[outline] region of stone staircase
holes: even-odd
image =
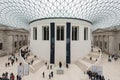
[[[90,59],[86,57],[82,59],[83,61],[93,64],[97,61],[93,60],[93,57],[91,61]]]
[[[76,61],[75,64],[83,71],[85,71],[89,68],[91,68],[89,67],[96,63],[99,57],[100,57],[100,53],[98,51],[99,48],[95,49],[92,50],[95,50],[83,58]],[[90,61],[90,57],[92,57],[92,59]]]
[[[29,57],[28,55],[27,59],[24,60],[23,58],[24,62],[29,64],[29,71],[31,71],[33,73],[40,69],[44,64],[45,62],[41,59],[32,53],[29,53]],[[24,46],[20,49],[24,49],[29,46]],[[30,61],[34,60],[33,61],[33,62]]]
[[[99,57],[99,53],[95,54],[97,53],[93,52],[90,54],[87,55],[94,58],[98,58]]]
[[[36,55],[30,54],[25,61],[29,64],[29,70],[33,73],[40,69],[44,64],[44,61],[37,57],[34,56]],[[34,61],[32,62],[34,63],[30,64],[32,60]]]
[[[76,61],[75,63],[82,71],[86,71],[87,67],[88,66],[83,63],[79,61]]]

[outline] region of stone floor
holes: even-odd
[[[101,66],[103,67],[103,75],[105,75],[105,78],[108,80],[108,78],[111,80],[120,80],[120,57],[116,62],[113,58],[112,61],[113,62],[108,62],[108,55],[104,54],[103,53],[102,58],[100,65]]]
[[[10,76],[10,73],[14,73],[16,77],[17,71],[17,67],[21,61],[20,60],[18,55],[15,56],[18,57],[18,62],[15,62],[13,66],[11,64],[9,67],[5,67],[5,63],[10,62],[9,60],[8,62],[8,58],[9,56],[0,57],[0,78],[2,75],[2,73],[8,72]]]
[[[78,67],[74,64],[71,64],[69,69],[65,69],[64,75],[57,75],[56,72],[56,68],[57,68],[59,67],[55,67],[55,68],[51,70],[47,70],[46,66],[44,66],[37,71],[38,72],[32,73],[30,72],[29,76],[25,76],[21,79],[24,80],[48,80],[48,76],[51,71],[55,72],[54,73],[54,78],[50,79],[53,80],[89,80],[87,75],[84,75],[83,71]],[[106,80],[108,80],[108,78],[111,80],[120,80],[120,59],[119,59],[116,61],[112,60],[112,62],[108,62],[108,55],[104,54],[102,56],[101,63],[99,65],[103,67],[103,75],[104,75]],[[17,71],[17,67],[19,63],[20,62],[21,62],[20,60],[17,62],[12,66],[6,68],[5,65],[5,64],[8,60],[7,61],[8,56],[4,56],[6,57],[0,57],[0,75],[1,77],[2,73],[7,71],[9,73],[14,73],[16,77]],[[45,72],[45,76],[47,77],[43,78],[42,77],[42,72]]]

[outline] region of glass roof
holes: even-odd
[[[78,18],[87,20],[92,22],[94,28],[99,27],[108,27],[118,25],[120,25],[120,0],[0,0],[0,24],[16,27],[27,27],[29,26],[29,22],[34,20],[37,19],[43,18],[56,17],[65,17]]]

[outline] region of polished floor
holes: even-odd
[[[106,80],[110,79],[111,80],[120,80],[120,57],[116,62],[113,58],[112,61],[113,62],[108,62],[108,55],[104,54],[103,53],[100,65],[103,66],[103,75],[105,75]]]
[[[54,73],[54,77],[50,80],[89,80],[88,76],[84,74],[82,70],[76,65],[75,64],[71,64],[69,68],[69,69],[64,68],[65,72],[64,71],[64,75],[60,75],[56,74],[56,69],[58,68],[57,66],[55,67],[51,70],[47,70],[47,67],[45,65],[43,66],[37,71],[33,73],[29,72],[31,73],[27,76],[25,76],[21,79],[24,80],[48,80],[49,78],[48,76],[51,71],[55,72]],[[108,62],[108,55],[104,54],[103,53],[100,64],[99,65],[103,67],[103,75],[104,75],[106,80],[110,79],[111,80],[120,80],[119,77],[120,79],[120,59],[119,59],[116,61],[112,60],[112,62]],[[0,60],[0,77],[2,74],[3,73],[7,71],[9,73],[14,73],[16,77],[17,73],[17,67],[19,64],[20,61],[21,63],[20,59],[12,66],[6,68],[5,65],[6,62],[8,62],[8,56],[4,56],[6,57],[1,57]],[[42,72],[45,72],[45,78],[42,77]],[[18,57],[19,59],[19,56]]]

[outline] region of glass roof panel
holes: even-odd
[[[56,17],[65,17],[78,18],[88,20],[92,22],[93,24],[93,28],[102,27],[108,27],[113,26],[120,25],[120,0],[0,0],[0,24],[16,27],[27,27],[29,26],[29,22],[34,20],[37,19],[43,18]]]

